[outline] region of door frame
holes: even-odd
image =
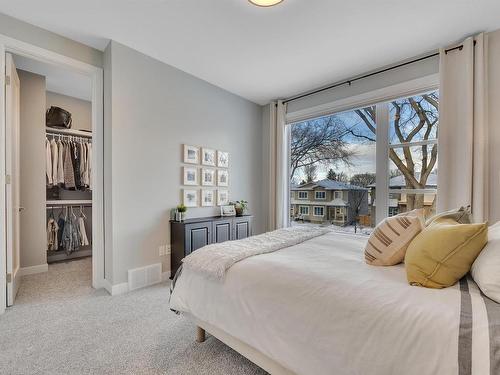
[[[103,85],[103,69],[34,45],[11,38],[0,34],[0,84],[1,88],[0,93],[0,197],[5,197],[5,133],[6,129],[5,116],[5,80],[6,52],[26,57],[63,68],[69,69],[89,77],[92,82],[92,114],[93,154],[92,167],[95,181],[92,193],[92,219],[93,223],[92,238],[93,251],[92,262],[92,286],[97,289],[103,288],[107,285],[105,280],[104,233],[104,180],[103,176],[104,164]],[[0,217],[0,314],[4,313],[6,306],[6,228],[5,199],[0,199],[0,212],[4,212]]]

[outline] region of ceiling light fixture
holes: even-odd
[[[278,4],[282,2],[284,0],[249,0],[249,2],[257,6],[264,7],[270,7]]]

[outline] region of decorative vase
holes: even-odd
[[[236,215],[237,216],[243,216],[243,215],[245,211],[242,207],[235,207]]]

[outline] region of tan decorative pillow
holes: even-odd
[[[453,285],[466,274],[481,251],[488,241],[488,230],[487,223],[477,224],[460,224],[449,218],[439,218],[429,225],[413,240],[408,248],[405,258],[405,264],[408,282],[412,285],[430,288],[445,288]]]
[[[369,239],[365,249],[365,259],[366,263],[376,266],[389,266],[401,263],[404,259],[407,247],[414,237],[420,233],[424,227],[424,209],[418,209],[387,218],[377,225]]]
[[[438,219],[452,219],[456,222],[462,224],[472,224],[472,214],[469,206],[465,206],[467,207],[462,206],[462,207],[448,211],[437,214],[428,219],[425,224],[426,227]]]

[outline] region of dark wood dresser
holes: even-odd
[[[204,246],[214,243],[219,243],[230,240],[236,240],[243,239],[252,235],[252,215],[245,215],[234,217],[209,217],[189,219],[182,222],[170,221],[171,229],[171,278],[173,278],[181,264],[181,260],[192,252]]]

